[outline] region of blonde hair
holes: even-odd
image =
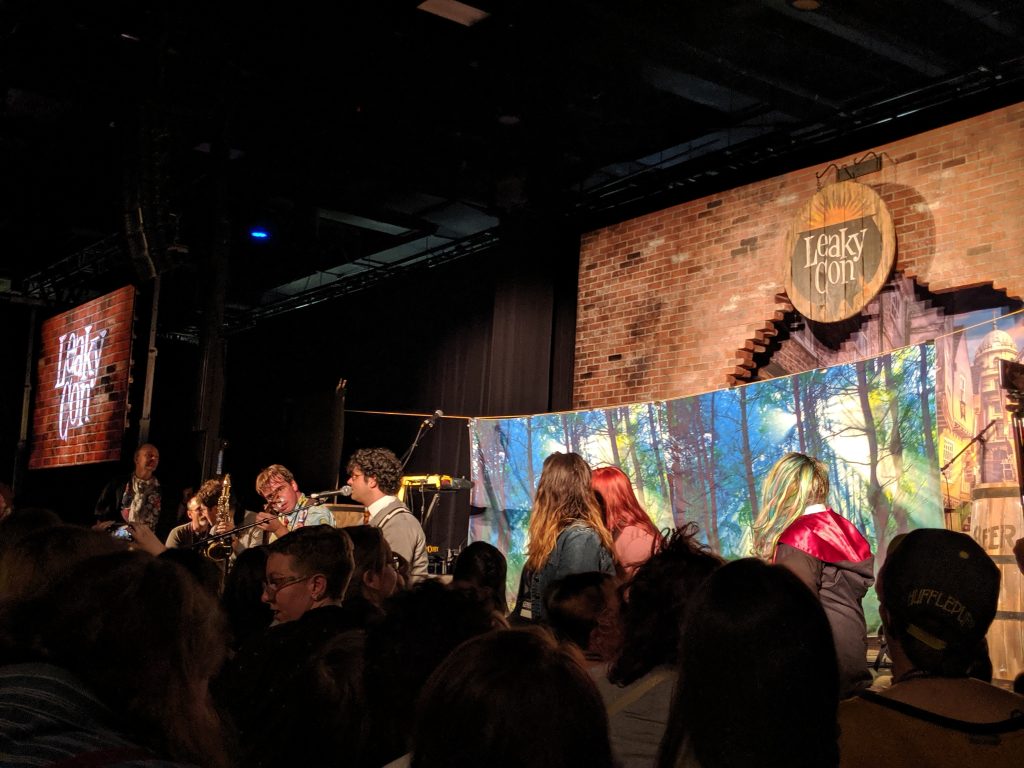
[[[257,477],[255,484],[257,492],[262,496],[264,489],[272,483],[275,479],[279,479],[288,485],[294,481],[294,476],[292,472],[282,465],[278,464],[273,464],[262,470]]]
[[[828,469],[824,463],[813,457],[797,452],[790,452],[777,461],[763,481],[761,493],[761,505],[759,513],[753,523],[753,538],[751,551],[753,555],[769,562],[773,560],[778,540],[785,530],[802,515],[807,506],[826,502],[829,490]]]
[[[546,564],[556,544],[558,536],[564,529],[575,523],[586,525],[597,533],[603,545],[610,553],[614,553],[613,540],[603,521],[601,510],[591,487],[591,471],[589,465],[576,453],[553,453],[545,459],[530,517],[528,555],[525,566],[530,571],[537,572]]]

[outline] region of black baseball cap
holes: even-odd
[[[998,602],[1001,575],[997,566],[984,550],[968,535],[942,529],[918,529],[894,540],[879,575],[878,591],[881,603],[889,613],[893,624],[935,652],[974,647],[984,637],[995,616]]]

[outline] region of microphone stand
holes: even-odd
[[[425,432],[434,427],[440,411],[425,419],[421,423],[412,443],[400,459],[401,467],[403,474],[406,466],[418,445],[420,440]]]
[[[946,470],[964,453],[976,442],[981,444],[983,453],[986,442],[984,436],[998,421],[998,419],[993,419],[978,433],[956,454],[940,468],[940,473],[945,474]]]

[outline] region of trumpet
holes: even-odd
[[[205,557],[215,561],[226,561],[233,555],[233,549],[231,535],[234,531],[212,537],[205,548]],[[217,524],[232,523],[232,513],[230,505],[230,493],[231,483],[229,474],[225,474],[222,485],[222,490],[217,505]]]
[[[263,511],[275,515],[281,522],[286,522],[295,515],[315,506],[319,503],[319,497],[310,497],[306,503],[298,505],[291,512],[278,512],[273,502],[268,501],[265,505]],[[263,519],[244,525],[236,527],[229,531],[211,536],[204,540],[204,544],[210,547],[215,543],[244,532],[250,529],[267,523],[270,519]]]

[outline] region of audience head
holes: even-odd
[[[263,598],[270,606],[276,620],[282,622],[296,620],[309,610],[340,601],[347,589],[354,566],[351,540],[344,530],[322,525],[298,528],[267,546],[266,579]]]
[[[813,457],[797,452],[791,452],[786,454],[774,464],[762,484],[760,509],[753,524],[753,536],[752,555],[772,562],[776,545],[783,532],[802,515],[807,506],[826,503],[829,490],[828,468],[824,463]]]
[[[493,629],[494,621],[490,607],[471,591],[451,589],[436,581],[419,582],[410,590],[395,593],[386,603],[384,615],[367,629],[365,685],[372,734],[369,743],[371,764],[383,765],[408,751],[408,739],[415,702],[426,680],[448,654],[463,641]]]
[[[37,600],[20,604],[21,619],[32,627],[31,647],[39,659],[73,671],[112,711],[121,728],[144,740],[145,746],[180,761],[214,767],[227,764],[219,719],[210,699],[207,683],[219,668],[225,653],[224,620],[213,597],[178,564],[134,550],[92,557],[77,564],[44,595]]]
[[[351,580],[345,594],[346,604],[359,596],[379,608],[382,604],[395,590],[398,580],[397,565],[390,548],[380,529],[369,525],[347,527],[345,531],[353,543],[354,569]]]
[[[44,592],[78,563],[96,555],[107,554],[126,550],[126,544],[106,533],[71,525],[59,525],[40,529],[27,534],[14,544],[0,551],[0,599],[24,599],[36,596]]]
[[[266,547],[251,547],[239,552],[225,580],[221,602],[228,620],[232,641],[232,646],[237,649],[251,636],[270,625],[273,619],[271,607],[261,599],[264,589],[267,556]]]
[[[358,449],[352,456],[347,464],[348,482],[352,489],[352,499],[367,506],[385,495],[396,495],[401,485],[402,469],[401,463],[392,451],[382,448]]]
[[[188,571],[196,580],[199,585],[207,590],[214,598],[218,598],[221,587],[222,572],[218,564],[194,548],[181,547],[179,548],[168,548],[159,554],[160,558],[176,562]]]
[[[503,615],[508,614],[507,591],[507,562],[505,557],[495,546],[483,541],[477,541],[470,544],[459,553],[453,568],[453,584],[457,586],[471,586],[482,591],[490,600],[494,609]]]
[[[640,526],[660,543],[662,536],[640,504],[635,494],[633,486],[628,476],[619,467],[607,466],[594,469],[592,473],[592,486],[603,513],[603,519],[608,530],[615,535],[628,526]]]
[[[613,575],[599,572],[584,572],[568,575],[549,584],[544,596],[544,600],[548,623],[559,639],[574,643],[582,650],[604,659],[612,659],[621,646],[621,634],[619,622],[619,603],[616,580]]]
[[[11,512],[0,521],[0,553],[14,546],[25,536],[36,531],[62,525],[62,520],[56,513],[48,509],[36,508],[20,508]]]
[[[412,762],[413,768],[474,768],[483,764],[497,768],[563,768],[567,766],[609,768],[613,765],[605,709],[596,687],[573,655],[560,647],[546,633],[536,628],[493,632],[470,640],[456,649],[432,675],[417,706]]]
[[[601,511],[591,486],[591,471],[589,465],[576,453],[553,453],[545,459],[529,521],[529,549],[525,567],[531,571],[539,571],[546,563],[555,547],[558,536],[563,529],[574,523],[582,523],[597,532],[607,550],[613,551],[612,538],[604,524]]]
[[[728,563],[710,575],[691,600],[684,628],[677,687],[658,765],[675,766],[682,750],[703,768],[756,765],[837,766],[838,667],[828,618],[815,595],[788,569],[751,558]]]
[[[272,724],[276,733],[301,734],[298,738],[268,738],[259,746],[260,764],[266,766],[306,766],[363,765],[362,760],[367,720],[363,680],[363,657],[366,634],[361,630],[352,630],[335,636],[316,651],[310,660],[299,669],[291,685],[286,687],[279,711]]]
[[[412,584],[411,570],[411,566],[408,560],[398,553],[392,552],[393,561],[395,562],[398,575],[395,591],[404,591]]]
[[[678,658],[683,623],[688,606],[696,592],[708,577],[723,564],[723,560],[697,541],[698,528],[695,523],[690,523],[669,536],[661,550],[640,566],[625,588],[622,607],[623,645],[619,655],[610,668],[609,680],[624,685],[631,683],[660,665],[675,664]]]
[[[878,593],[887,638],[898,646],[913,668],[937,675],[958,676],[966,674],[979,655],[979,648],[996,613],[1000,584],[1000,572],[986,552],[970,537],[961,533],[938,529],[921,529],[912,531],[890,545],[887,557],[879,575]]]

